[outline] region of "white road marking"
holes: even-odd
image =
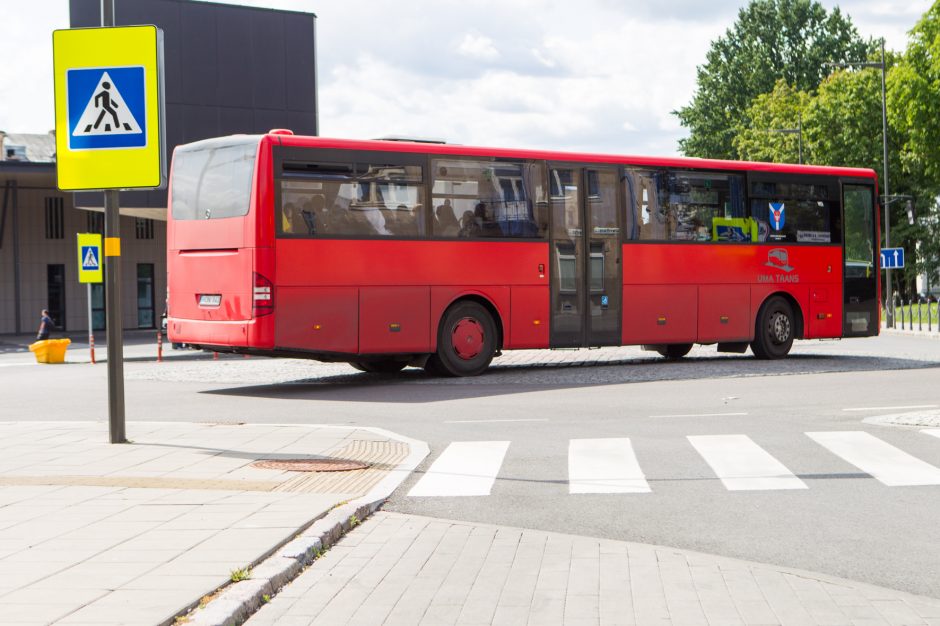
[[[712,436],[687,436],[688,440],[713,470],[728,490],[764,490],[807,489],[806,484],[798,478],[776,459],[745,435],[714,435]]]
[[[940,428],[936,429],[924,429],[920,432],[939,438],[940,438]]]
[[[569,441],[568,467],[569,471],[569,493],[646,493],[651,491],[634,453],[629,438],[609,438],[607,439],[574,439]]]
[[[885,485],[894,486],[940,485],[940,469],[912,456],[866,432],[860,431],[843,431],[839,432],[806,432],[809,437],[841,458],[877,479]]]
[[[453,442],[446,448],[430,467],[422,478],[414,486],[407,495],[418,497],[449,496],[484,496],[489,495],[510,443],[509,441],[483,441],[481,442]]]
[[[478,420],[446,420],[442,423],[454,424],[467,423],[494,423],[517,422],[545,422],[550,421],[546,418],[520,418],[516,419],[500,419]]]
[[[676,418],[699,417],[712,417],[735,416],[745,416],[749,414],[746,412],[729,412],[725,413],[710,413],[688,414],[651,415],[650,418]]]
[[[932,404],[926,405],[918,405],[896,406],[866,407],[843,408],[842,410],[846,412],[860,412],[869,411],[892,410],[921,409],[938,408],[938,405]]]

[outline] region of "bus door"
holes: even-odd
[[[844,298],[843,337],[877,335],[879,315],[878,275],[880,254],[876,257],[879,247],[876,237],[876,216],[874,200],[874,186],[867,184],[842,184],[844,215]]]
[[[620,344],[622,289],[619,196],[619,174],[615,168],[585,168],[558,164],[551,167],[550,178],[552,216],[551,273],[551,347],[582,347]]]

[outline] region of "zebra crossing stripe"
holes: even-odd
[[[884,484],[890,486],[940,485],[940,469],[920,460],[885,442],[863,431],[840,431],[838,432],[806,432],[807,436],[839,457],[869,474]]]
[[[481,442],[453,442],[446,448],[409,492],[407,496],[422,497],[449,496],[484,496],[489,495],[510,443],[509,441],[483,441]]]
[[[940,428],[936,428],[938,429],[924,429],[920,432],[939,438],[940,438]]]
[[[635,455],[629,438],[608,438],[606,439],[573,439],[569,441],[568,467],[569,471],[569,493],[646,493],[651,491]]]
[[[807,485],[797,477],[775,458],[745,435],[714,435],[712,436],[687,436],[688,440],[709,465],[728,490],[732,491],[749,490],[767,490],[806,489]]]

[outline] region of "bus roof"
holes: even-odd
[[[547,160],[563,162],[612,163],[652,167],[676,167],[690,169],[750,171],[836,176],[860,178],[876,178],[875,170],[863,168],[789,164],[708,159],[685,157],[658,157],[567,152],[544,150],[495,148],[449,144],[435,144],[422,142],[370,140],[356,140],[320,137],[268,134],[264,139],[284,146],[337,149],[421,153],[437,155],[472,156]]]

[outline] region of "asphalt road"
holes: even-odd
[[[433,379],[414,369],[390,377],[356,373],[348,366],[261,359],[190,360],[125,363],[128,433],[132,439],[136,420],[344,423],[377,426],[429,442],[432,454],[386,506],[387,510],[666,545],[815,571],[940,598],[940,486],[888,486],[826,449],[805,433],[861,430],[934,467],[940,467],[940,440],[912,427],[887,426],[863,421],[874,416],[917,410],[940,416],[940,340],[889,335],[867,340],[800,343],[788,360],[762,363],[747,355],[717,356],[710,348],[697,348],[685,362],[669,363],[634,349],[564,352],[510,353],[484,376],[471,379]],[[98,419],[106,435],[106,373],[103,365],[30,366],[16,350],[0,354],[1,420]],[[650,488],[650,493],[574,494],[568,493],[568,451],[571,439],[629,438]],[[509,441],[490,496],[413,498],[406,494],[451,443],[465,441]],[[803,490],[729,491],[687,437],[746,435],[807,485]]]

